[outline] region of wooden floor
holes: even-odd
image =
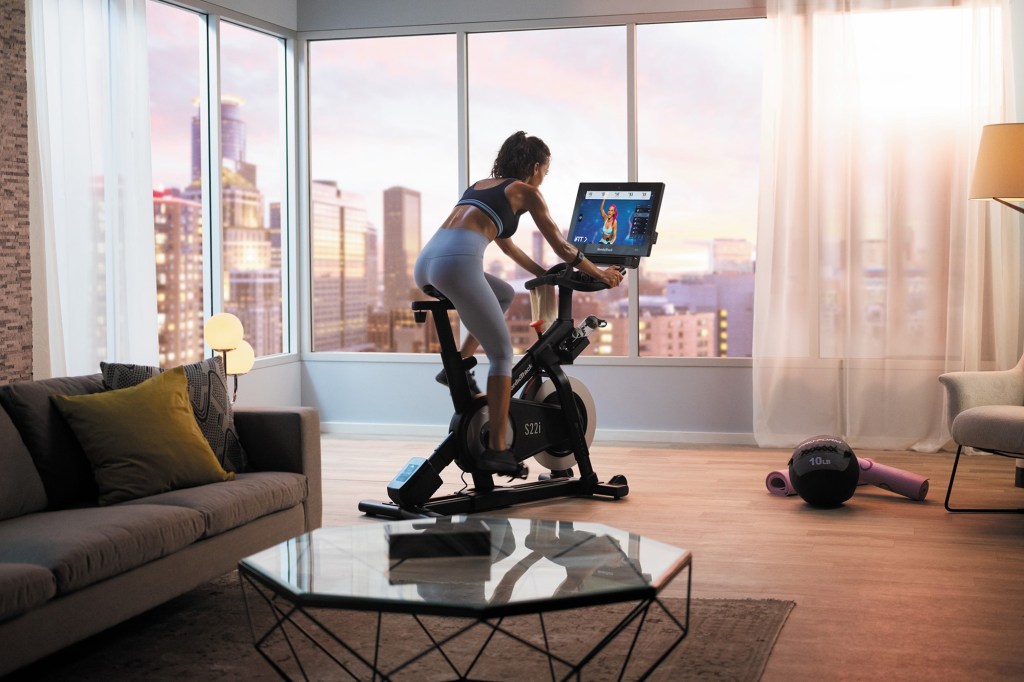
[[[620,502],[585,499],[558,500],[504,510],[497,515],[602,522],[692,550],[694,598],[775,598],[797,602],[776,645],[763,678],[766,682],[801,680],[1024,680],[1024,515],[951,515],[942,508],[953,455],[865,451],[857,453],[931,478],[928,500],[919,503],[866,485],[841,509],[815,510],[798,498],[768,495],[763,482],[769,471],[785,467],[790,452],[755,448],[654,446],[594,443],[593,464],[603,481],[619,473],[627,476],[631,494]],[[325,526],[380,522],[357,511],[359,499],[384,499],[386,483],[412,456],[429,456],[434,442],[329,436],[323,437]],[[1024,507],[1024,489],[1013,488],[1013,461],[979,454],[962,461],[954,500]],[[457,469],[445,472],[445,491],[461,487]],[[684,584],[669,587],[669,595],[682,595]]]

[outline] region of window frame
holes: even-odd
[[[205,24],[205,50],[201,50],[201,77],[199,103],[202,199],[204,285],[203,290],[203,309],[205,318],[224,310],[224,282],[221,166],[221,71],[220,34],[223,21],[282,40],[283,53],[278,74],[282,87],[278,105],[283,146],[280,158],[283,175],[281,206],[281,277],[282,353],[257,357],[254,369],[294,362],[300,357],[299,317],[302,313],[297,273],[300,266],[295,246],[302,241],[298,210],[299,156],[299,117],[305,110],[296,99],[299,69],[297,55],[298,35],[295,31],[216,5],[201,1],[148,0],[195,13]],[[204,344],[204,356],[210,356],[211,350]]]
[[[300,56],[299,96],[301,129],[300,202],[303,215],[300,247],[303,253],[303,335],[301,353],[304,360],[354,362],[396,362],[419,363],[434,359],[431,354],[326,351],[314,352],[311,348],[312,323],[309,296],[311,277],[309,256],[311,235],[306,217],[310,210],[310,181],[308,150],[311,143],[308,124],[309,78],[308,70],[309,44],[318,41],[448,34],[456,36],[458,156],[458,187],[462,189],[469,185],[469,140],[468,36],[475,33],[622,26],[626,30],[627,144],[627,180],[638,181],[636,47],[637,27],[641,25],[717,20],[763,19],[767,16],[763,7],[611,15],[575,18],[532,19],[419,26],[412,25],[299,32],[297,52]],[[635,269],[629,272],[629,324],[628,355],[600,357],[580,356],[574,363],[582,365],[668,367],[751,367],[753,358],[644,357],[640,355],[639,305],[639,276]]]

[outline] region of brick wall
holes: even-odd
[[[0,0],[0,383],[32,379],[32,319],[29,210],[26,47],[25,40],[25,0]]]

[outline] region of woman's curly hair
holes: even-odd
[[[550,151],[548,147],[539,137],[529,136],[523,131],[518,131],[505,140],[498,153],[491,170],[491,178],[514,178],[524,181],[532,175],[535,163],[545,164],[550,156]]]

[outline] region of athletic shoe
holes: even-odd
[[[499,451],[486,448],[476,459],[476,465],[482,471],[500,474],[514,478],[526,478],[528,474],[528,468],[516,460],[509,449]]]
[[[473,371],[469,370],[465,372],[470,392],[474,395],[482,393],[475,380],[475,375]],[[443,369],[435,376],[435,380],[440,384],[447,387],[448,386],[448,382],[445,370]]]

